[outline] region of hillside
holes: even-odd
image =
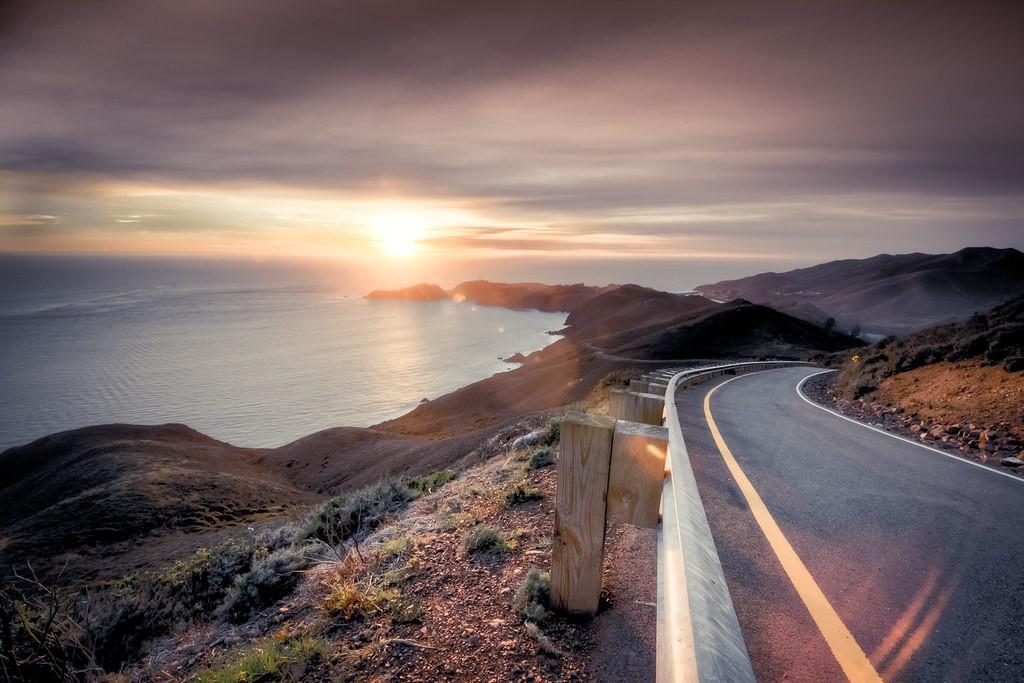
[[[976,312],[984,311],[1024,293],[1024,254],[1015,249],[986,248],[965,248],[952,254],[931,255],[918,253],[897,255],[884,254],[865,259],[835,261],[783,273],[764,273],[744,278],[699,286],[696,291],[714,300],[747,299],[819,324],[829,317],[834,317],[840,329],[847,331],[858,325],[864,332],[882,335],[910,333],[933,325],[965,318]]]
[[[172,554],[185,536],[200,538],[216,531],[253,524],[315,501],[315,497],[294,487],[286,479],[256,464],[259,451],[239,448],[214,440],[183,425],[144,426],[104,425],[55,434],[0,454],[0,498],[5,502],[0,508],[0,567],[29,560],[48,578],[66,559],[69,564],[64,580],[76,582],[117,575]],[[150,540],[146,548],[139,548],[142,539]],[[174,541],[166,548],[161,539]]]
[[[942,363],[993,366],[1008,374],[1019,375],[1024,369],[1024,297],[1019,297],[986,313],[972,316],[965,321],[932,327],[905,337],[884,339],[861,352],[859,363],[846,359],[841,370],[839,384],[853,399],[876,391],[885,379],[926,366]]]
[[[601,349],[617,355],[644,359],[701,358],[726,358],[747,357],[758,358],[803,359],[821,351],[835,351],[858,346],[862,343],[854,338],[834,332],[767,307],[739,300],[727,304],[698,308],[663,324],[608,336],[599,340]]]
[[[960,454],[984,462],[993,460],[1011,468],[1022,466],[1012,458],[1024,459],[1024,296],[964,321],[930,328],[903,338],[888,338],[862,350],[856,360],[845,354],[833,358],[841,370],[818,391],[821,397],[857,418],[880,421],[921,441],[956,450]]]

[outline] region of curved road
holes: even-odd
[[[795,390],[801,379],[819,371],[812,368],[788,368],[737,377],[678,392],[676,400],[689,455],[751,658],[759,681],[848,681],[833,639],[826,639],[827,621],[811,615],[830,611],[867,668],[886,681],[1024,681],[1024,481],[925,449],[841,418],[808,403]],[[807,589],[778,552],[778,536],[771,543],[762,523],[767,513],[826,602],[813,612],[805,604]],[[741,474],[739,480],[713,436],[704,405]],[[767,512],[759,511],[741,479],[746,478]]]

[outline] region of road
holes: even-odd
[[[677,393],[676,401],[689,455],[758,681],[814,681],[874,680],[899,681],[1024,681],[1024,482],[912,444],[835,416],[806,402],[797,392],[798,383],[817,369],[787,368],[716,381]],[[715,443],[712,422],[725,446]]]

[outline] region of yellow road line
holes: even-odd
[[[725,442],[713,418],[710,407],[710,399],[718,389],[739,377],[721,383],[706,394],[704,401],[704,413],[712,435],[728,468],[745,498],[754,517],[784,569],[848,679],[854,683],[882,681],[867,656],[846,627],[781,530],[754,487],[741,468]]]

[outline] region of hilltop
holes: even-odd
[[[782,273],[768,273],[696,287],[698,293],[716,300],[747,299],[819,324],[831,316],[844,331],[859,328],[864,332],[878,335],[905,334],[938,324],[962,319],[1024,294],[1024,254],[1017,249],[964,248],[956,253],[934,255],[919,253],[896,255],[883,254],[865,259],[839,260]]]

